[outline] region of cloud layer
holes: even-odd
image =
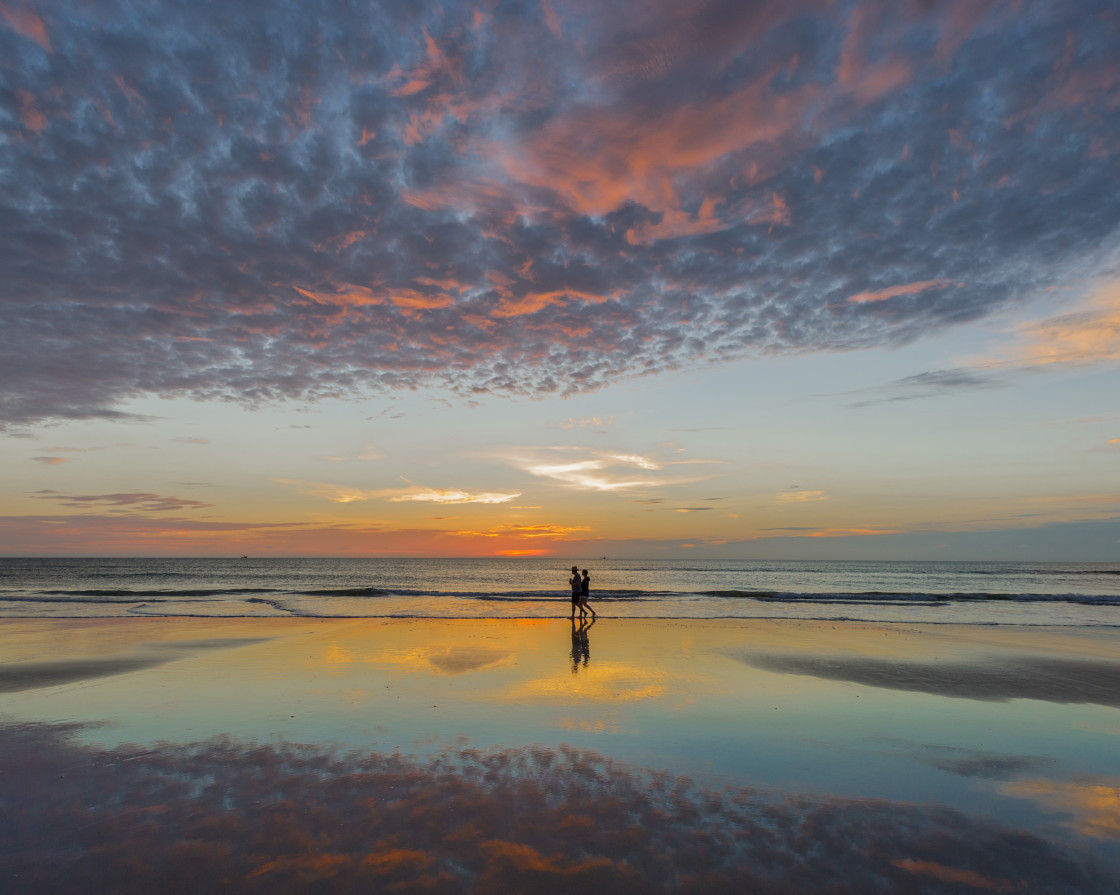
[[[380,4],[348,9],[326,1],[228,5],[5,2],[0,21],[0,422],[116,416],[127,399],[159,394],[253,402],[441,385],[461,393],[573,393],[631,376],[760,353],[839,350],[903,342],[976,317],[1108,264],[1120,222],[1120,21],[1106,0],[1009,4],[959,0],[645,3]]]

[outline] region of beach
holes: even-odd
[[[5,838],[0,865],[7,892],[73,892],[98,881],[107,890],[346,891],[374,886],[403,891],[549,891],[594,884],[608,891],[986,891],[1115,892],[1120,853],[1120,647],[1108,628],[895,624],[808,620],[601,619],[587,627],[563,619],[29,618],[0,621],[0,784]]]

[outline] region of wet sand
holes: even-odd
[[[89,891],[90,881],[121,892],[178,879],[169,891],[399,888],[403,891],[560,891],[591,884],[609,891],[946,891],[1115,892],[1120,855],[1120,651],[1113,631],[757,621],[683,622],[602,619],[583,631],[566,621],[183,619],[5,620],[0,626],[0,810],[9,841],[0,848],[0,878],[21,891]]]

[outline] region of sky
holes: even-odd
[[[0,555],[476,556],[1120,560],[1120,12],[1110,0],[738,0],[202,3],[0,0]]]

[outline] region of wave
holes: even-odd
[[[340,597],[377,597],[407,594],[407,591],[395,591],[385,590],[373,587],[357,587],[355,588],[334,588],[306,590],[298,591],[298,595],[303,596]],[[415,591],[411,594],[419,594],[423,592]]]
[[[369,598],[479,600],[483,602],[562,603],[569,599],[568,591],[538,590],[483,591],[358,587],[293,590],[265,587],[209,587],[205,588],[96,588],[37,591],[29,594],[3,594],[0,602],[80,603],[125,602],[195,599],[242,599],[246,602],[263,602],[260,598],[308,597],[329,600],[343,598]],[[637,601],[652,603],[680,600],[714,599],[721,600],[757,600],[761,603],[807,603],[840,604],[844,603],[898,605],[992,602],[1031,603],[1071,603],[1120,606],[1120,595],[1067,594],[1018,594],[1001,591],[972,591],[946,594],[927,591],[864,590],[817,593],[810,591],[744,590],[701,590],[693,591],[631,589],[601,590],[591,594],[592,602],[616,603]]]
[[[275,588],[223,588],[152,589],[148,588],[134,590],[121,588],[115,589],[46,590],[38,592],[46,596],[101,597],[134,597],[138,599],[147,599],[151,597],[200,597],[255,594],[260,593],[277,593]]]

